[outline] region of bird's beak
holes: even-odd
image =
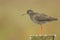
[[[25,13],[23,14],[21,15],[23,16],[27,14]]]

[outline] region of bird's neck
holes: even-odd
[[[32,13],[28,15],[31,16],[29,17],[33,16],[33,13]]]

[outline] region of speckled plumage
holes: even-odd
[[[35,23],[39,24],[43,24],[48,22],[57,20],[57,18],[54,18],[43,13],[37,13],[32,10],[28,10],[27,13],[30,17],[31,20]]]

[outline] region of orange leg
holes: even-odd
[[[43,33],[43,28],[41,23],[40,25],[40,35],[44,34]]]

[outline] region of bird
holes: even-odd
[[[48,22],[55,21],[58,19],[47,15],[44,13],[39,13],[34,11],[30,9],[26,11],[28,12],[27,13],[32,21],[37,24],[40,24],[40,33],[42,36],[43,32],[42,33],[43,29],[42,24],[44,24]]]
[[[51,21],[56,21],[57,19],[58,18],[54,18],[43,13],[39,14],[41,13],[34,12],[33,10],[27,10],[27,14],[29,15],[31,20],[35,23],[39,24],[43,24]]]

